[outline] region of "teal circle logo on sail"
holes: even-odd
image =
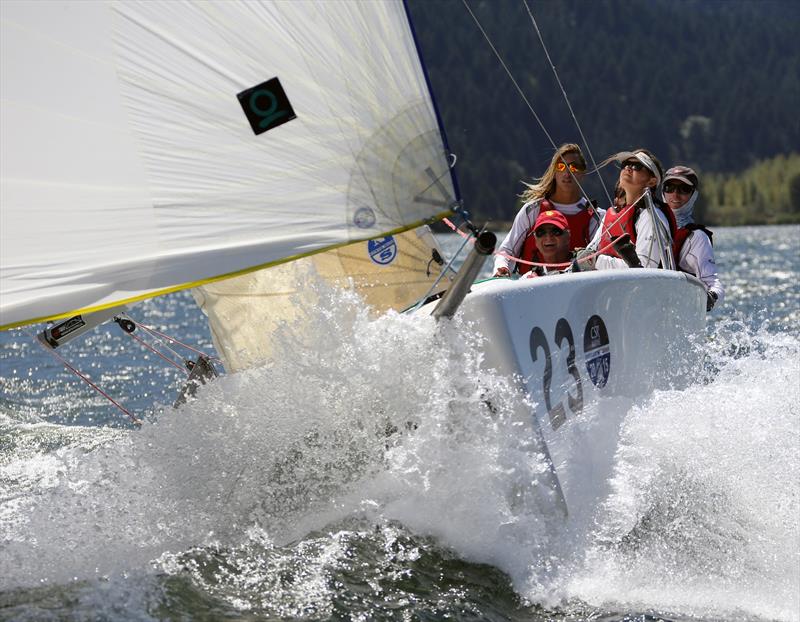
[[[261,89],[257,90],[250,94],[249,103],[250,110],[257,116],[261,118],[258,124],[260,129],[266,129],[275,121],[288,114],[287,110],[279,110],[277,98],[270,90]],[[260,108],[258,104],[266,98],[270,103],[267,109]]]
[[[245,115],[255,135],[261,134],[296,118],[293,108],[278,78],[276,77],[236,94]]]
[[[610,366],[611,360],[608,331],[602,319],[597,315],[592,315],[586,323],[584,335],[584,354],[587,371],[592,382],[597,388],[603,388],[607,383],[610,373]]]
[[[366,229],[374,226],[376,222],[376,217],[374,211],[371,207],[365,206],[357,209],[354,214],[353,221],[357,227]]]
[[[368,241],[368,252],[371,260],[378,265],[388,265],[397,257],[397,245],[394,236],[387,237],[374,239]]]

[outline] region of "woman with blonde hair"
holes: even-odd
[[[562,233],[570,236],[570,250],[587,245],[598,229],[604,212],[596,208],[582,193],[580,182],[586,171],[586,162],[579,146],[573,143],[566,143],[557,148],[545,173],[535,184],[526,184],[527,188],[521,196],[523,203],[508,234],[501,244],[495,257],[494,276],[510,276],[515,269],[522,275],[531,269],[530,265],[516,261],[517,258],[532,262],[541,263],[541,257],[536,247],[534,224],[540,213],[549,210],[558,211],[566,217],[570,228]]]
[[[577,260],[573,265],[573,271],[626,268],[631,267],[629,262],[622,258],[613,245],[614,240],[627,234],[635,248],[640,267],[653,268],[659,267],[661,259],[660,239],[665,243],[664,252],[669,252],[676,231],[675,220],[671,212],[657,197],[655,192],[662,182],[663,168],[654,154],[647,149],[639,148],[632,151],[619,152],[607,159],[605,163],[616,161],[619,167],[620,204],[624,193],[624,207],[619,207],[616,203],[606,211],[602,226],[590,244],[590,248],[578,254]],[[655,224],[646,205],[644,194],[648,189],[651,193],[657,217]],[[592,258],[593,250],[601,250],[603,254]]]

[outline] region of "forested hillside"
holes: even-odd
[[[598,162],[617,150],[643,146],[653,149],[666,167],[676,163],[690,164],[718,187],[761,162],[800,151],[800,2],[789,0],[527,0],[591,150]],[[522,180],[542,173],[554,149],[461,0],[409,0],[409,6],[452,151],[458,155],[457,171],[466,208],[477,218],[512,219]],[[466,0],[555,143],[576,142],[583,144],[522,0]],[[742,209],[766,207],[761,217],[745,218],[749,222],[800,221],[800,207],[790,205],[789,178],[780,175],[782,205],[734,207],[722,190],[704,198],[707,216],[717,225],[743,221]],[[586,185],[597,198],[604,196],[596,178]],[[774,183],[755,175],[748,178],[751,184]],[[611,185],[616,172],[609,168],[602,173]]]
[[[697,220],[714,224],[740,225],[753,224],[779,224],[800,222],[800,153],[787,156],[781,155],[758,163],[744,171],[731,174],[709,174],[704,177],[696,212]]]

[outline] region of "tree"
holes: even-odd
[[[790,213],[796,214],[800,215],[800,173],[796,173],[789,181],[789,189],[790,199],[789,203]]]

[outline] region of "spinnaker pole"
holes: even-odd
[[[496,246],[497,237],[493,232],[483,231],[477,236],[472,250],[459,270],[450,287],[434,309],[432,314],[437,320],[443,317],[449,318],[454,315],[481,269],[487,256],[492,254]]]

